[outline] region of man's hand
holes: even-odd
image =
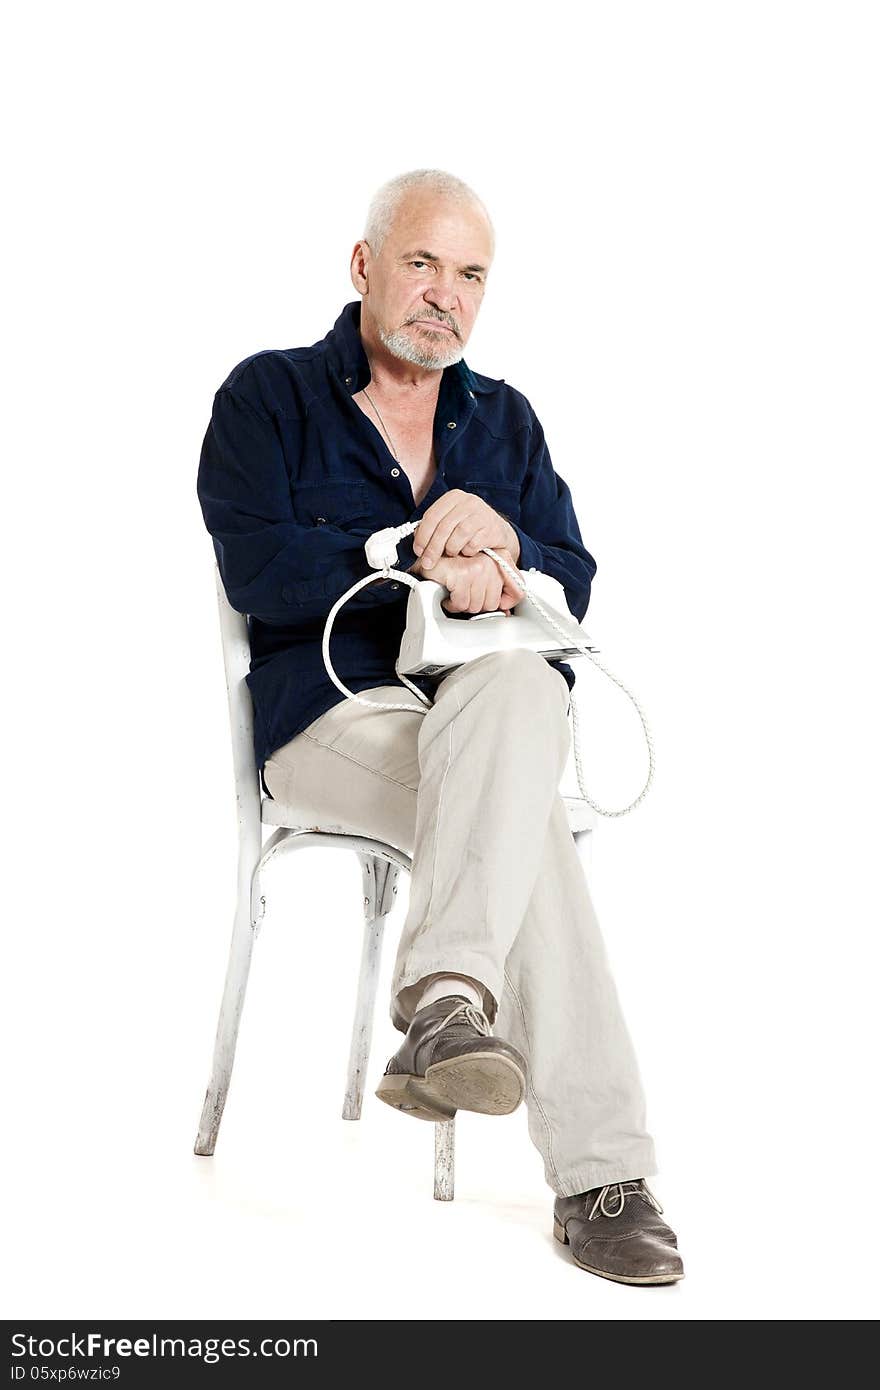
[[[424,579],[431,579],[449,590],[449,597],[441,602],[444,611],[473,613],[503,611],[507,612],[521,600],[524,590],[512,581],[491,556],[480,553],[472,557],[456,556],[440,556],[426,575],[422,571],[422,559],[418,560],[408,572]],[[506,548],[493,546],[501,557],[517,568],[512,552]]]
[[[511,524],[479,497],[459,489],[451,489],[435,501],[425,512],[413,537],[413,546],[427,577],[433,577],[432,568],[442,556],[476,556],[484,545],[498,550],[505,549],[513,555],[515,564],[519,554],[519,541]],[[498,568],[490,557],[486,557],[497,572]]]

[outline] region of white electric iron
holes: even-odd
[[[639,796],[625,808],[607,811],[590,798],[584,786],[577,733],[578,718],[573,689],[570,693],[574,758],[581,797],[599,814],[611,817],[628,813],[645,797],[655,772],[653,746],[648,726],[637,700],[621,681],[599,662],[587,634],[568,608],[564,589],[555,578],[533,568],[520,573],[490,547],[482,547],[524,592],[523,598],[508,612],[451,615],[441,605],[448,592],[435,580],[419,578],[394,568],[399,541],[416,530],[421,520],[375,532],[364,544],[367,559],[376,572],[357,581],[333,604],[326,620],[322,640],[322,654],[328,675],[346,697],[375,708],[404,709],[426,714],[433,702],[407,678],[407,674],[434,675],[489,652],[514,648],[528,648],[551,660],[564,660],[581,655],[586,656],[625,692],[637,709],[647,741],[649,757],[648,778]],[[392,577],[410,586],[406,627],[394,671],[422,703],[375,701],[349,690],[333,671],[329,650],[331,630],[338,611],[359,589],[379,579]]]
[[[408,601],[405,630],[396,667],[397,673],[433,675],[489,652],[514,648],[528,648],[553,661],[581,655],[581,643],[589,643],[589,638],[569,612],[563,586],[553,577],[532,568],[521,572],[527,580],[527,590],[522,599],[508,612],[501,610],[476,614],[450,614],[441,606],[447,595],[442,586],[433,581],[421,581],[411,589]],[[564,624],[563,612],[574,627],[571,642],[550,630],[535,604],[535,596],[553,609]]]

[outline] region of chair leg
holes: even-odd
[[[365,921],[357,999],[351,1037],[347,1082],[342,1114],[342,1119],[355,1120],[360,1118],[372,1036],[374,1014],[385,922],[394,904],[399,871],[396,866],[379,856],[359,854],[362,866]]]
[[[205,1097],[198,1134],[194,1148],[196,1155],[211,1156],[214,1151],[230,1082],[254,941],[254,931],[251,920],[250,892],[240,889],[215,1042],[211,1078]]]
[[[455,1116],[451,1120],[434,1123],[435,1139],[434,1199],[444,1201],[451,1201],[454,1197],[455,1122]]]

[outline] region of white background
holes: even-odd
[[[878,334],[877,9],[862,3],[352,4],[45,4],[18,11],[3,57],[8,153],[4,546],[6,867],[3,1018],[6,1082],[4,1313],[18,1317],[859,1318],[873,1315],[876,1118],[876,523]],[[387,1014],[387,989],[406,893],[388,933],[363,1121],[340,1120],[360,939],[360,873],[355,857],[306,850],[267,876],[268,915],[257,946],[233,1083],[215,1158],[193,1157],[233,914],[236,844],[232,770],[210,545],[194,490],[199,450],[217,385],[244,355],[319,340],[355,293],[347,269],[371,194],[386,178],[415,167],[442,167],[467,180],[490,207],[498,252],[466,361],[526,392],[599,566],[586,627],[645,706],[658,755],[655,786],[633,815],[599,824],[592,887],[644,1076],[661,1171],[651,1182],[681,1240],[688,1277],[675,1289],[626,1289],[579,1271],[551,1235],[551,1196],[521,1110],[508,1118],[460,1117],[456,1201],[432,1201],[432,1129],[382,1106],[371,1093],[399,1038]],[[618,806],[642,786],[644,750],[633,710],[606,680],[577,665],[593,794]]]

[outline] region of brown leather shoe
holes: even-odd
[[[461,995],[448,995],[415,1012],[399,1051],[391,1058],[375,1094],[385,1102],[417,1118],[436,1122],[450,1120],[458,1108],[488,1114],[506,1114],[515,1110],[525,1095],[527,1064],[522,1055],[508,1042],[491,1036],[491,1029],[485,1013]]]
[[[684,1277],[683,1262],[678,1252],[676,1234],[657,1216],[663,1210],[643,1179],[611,1184],[569,1197],[557,1196],[554,1205],[554,1236],[570,1248],[573,1259],[578,1266],[602,1277],[619,1282],[643,1285],[673,1283]]]

